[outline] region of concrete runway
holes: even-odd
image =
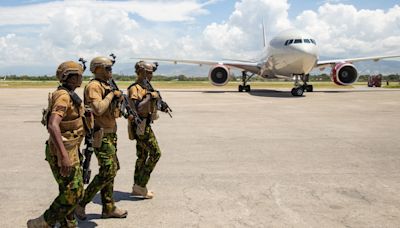
[[[162,94],[173,110],[173,119],[164,113],[153,127],[162,151],[162,156],[148,185],[156,194],[153,200],[140,200],[130,197],[135,161],[135,142],[127,140],[126,120],[118,119],[119,131],[118,152],[121,168],[116,178],[114,198],[117,206],[130,211],[127,219],[100,219],[101,205],[99,194],[86,208],[90,219],[80,223],[78,227],[400,227],[400,90],[358,88],[350,90],[318,90],[303,97],[292,97],[289,91],[259,90],[249,93],[240,93],[223,89],[219,90],[163,90]],[[0,227],[24,227],[28,219],[41,215],[57,195],[58,189],[44,156],[44,143],[48,136],[47,131],[40,123],[41,109],[47,105],[47,93],[53,89],[0,89],[0,131],[1,147],[0,172]],[[97,160],[92,158],[92,178],[97,172]]]

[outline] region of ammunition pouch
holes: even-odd
[[[84,131],[83,125],[82,127],[76,130],[63,132],[62,135],[62,139],[64,147],[66,150],[68,154],[70,160],[73,166],[75,165],[79,165],[80,163],[80,158],[79,149],[82,141],[84,137],[85,129]],[[57,156],[57,163],[60,168],[61,166],[61,159],[60,154],[55,146],[53,141],[52,141],[50,137],[49,143],[50,151],[53,153]]]
[[[52,93],[49,93],[48,96],[48,106],[47,108],[43,108],[42,113],[42,118],[41,122],[43,126],[44,125],[47,129],[48,121],[50,116],[52,101]]]
[[[84,134],[84,130],[83,125],[84,127],[83,119],[80,117],[77,118],[73,120],[65,121],[61,121],[60,124],[60,129],[62,133],[65,132],[69,132],[67,131],[74,132],[78,130],[81,129],[83,130],[83,136]]]

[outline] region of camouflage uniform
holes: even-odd
[[[134,184],[139,186],[145,188],[150,178],[150,176],[156,165],[161,156],[161,152],[156,138],[149,123],[158,118],[157,110],[155,105],[155,101],[153,101],[149,104],[153,107],[150,108],[151,112],[144,116],[140,117],[146,122],[143,134],[137,133],[137,127],[134,122],[128,122],[128,128],[130,139],[136,139],[137,142],[136,147],[137,161],[136,159],[134,178]],[[134,104],[137,104],[144,98],[148,91],[139,84],[137,82],[128,88],[128,95],[131,100]]]
[[[120,168],[117,156],[117,127],[115,119],[119,114],[115,112],[115,108],[112,104],[113,94],[109,85],[104,81],[94,79],[86,86],[84,94],[85,99],[85,104],[90,106],[94,112],[95,126],[95,134],[94,151],[98,160],[99,167],[99,172],[88,186],[86,190],[83,198],[79,205],[84,207],[91,201],[98,191],[101,191],[101,198],[103,206],[103,213],[113,212],[115,208],[113,197],[114,179],[118,170]]]
[[[52,114],[56,114],[62,116],[63,118],[60,124],[60,128],[63,138],[63,142],[72,163],[72,168],[69,176],[65,177],[61,176],[60,171],[60,159],[57,159],[59,155],[51,138],[46,143],[46,160],[48,161],[54,177],[59,186],[59,194],[48,209],[44,214],[44,218],[48,225],[53,226],[58,222],[64,227],[76,226],[77,222],[72,215],[74,209],[83,194],[83,187],[82,172],[80,164],[80,157],[79,148],[85,133],[83,125],[82,117],[84,113],[83,104],[78,108],[73,103],[67,91],[62,89],[59,89],[52,94],[52,98],[49,105],[49,109]]]

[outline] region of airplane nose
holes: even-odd
[[[301,55],[306,55],[312,57],[313,55],[316,59],[318,55],[316,46],[314,45],[293,45],[292,47],[295,51],[296,52]]]
[[[318,57],[318,51],[315,45],[293,45],[292,48],[294,51],[294,53],[293,54],[305,60],[310,63],[310,62],[314,63],[317,61]]]
[[[291,51],[292,49],[290,56],[294,68],[298,69],[298,73],[306,73],[311,71],[312,69],[316,64],[318,57],[317,49],[315,45],[304,44],[301,44],[297,45],[291,45]]]

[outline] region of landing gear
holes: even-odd
[[[241,92],[245,91],[246,92],[250,92],[251,88],[250,85],[239,85],[238,87],[238,91]]]
[[[306,91],[309,92],[313,92],[313,85],[306,85]]]
[[[302,96],[305,91],[309,92],[313,92],[313,85],[308,85],[307,83],[309,80],[309,74],[306,75],[302,74],[294,74],[295,86],[291,91],[292,95],[295,96]],[[301,81],[302,83],[299,82]]]
[[[251,90],[251,89],[250,85],[246,85],[248,81],[250,81],[251,78],[255,75],[254,73],[250,75],[248,75],[246,71],[242,71],[242,85],[239,85],[238,87],[238,91],[241,92],[245,91],[246,92],[250,92]]]
[[[303,87],[300,87],[296,88],[292,88],[291,93],[293,96],[302,96],[304,92],[304,91]]]

